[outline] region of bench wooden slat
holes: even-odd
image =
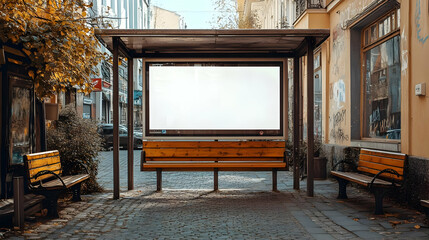
[[[55,156],[60,154],[59,153],[58,150],[51,150],[53,151],[48,151],[41,153],[34,153],[25,155],[28,161],[29,160],[38,159],[43,158]]]
[[[143,164],[143,168],[147,167],[150,168],[163,168],[161,169],[168,168],[188,168],[192,167],[199,168],[216,168],[223,167],[225,168],[230,167],[234,168],[243,167],[248,167],[271,168],[278,168],[285,167],[287,163],[270,162],[258,163],[260,162],[253,163],[255,162],[227,162],[211,163],[213,162],[205,163],[207,162],[201,163],[180,163],[174,162],[176,163],[145,163]]]
[[[376,174],[380,172],[379,170],[374,170],[369,168],[363,167],[358,167],[358,171],[360,171],[370,173],[375,175]],[[400,181],[403,180],[403,177],[398,177],[395,175],[387,173],[384,173],[380,175],[382,177],[391,179],[400,180]]]
[[[369,162],[362,160],[359,161],[359,166],[374,170],[379,171],[390,168],[396,171],[401,175],[403,175],[403,168],[395,167],[382,164],[375,163],[373,162]]]
[[[331,171],[331,174],[335,176],[340,177],[353,182],[360,184],[360,185],[369,186],[370,182],[372,181],[373,177],[364,175],[362,174],[351,172],[347,172]],[[380,179],[376,179],[374,182],[374,186],[388,186],[392,185],[392,183]]]
[[[219,172],[227,172],[225,171],[232,172],[236,172],[249,171],[247,172],[254,171],[260,171],[258,172],[267,171],[271,171],[274,169],[272,168],[265,168],[245,167],[240,167],[236,168],[216,168]],[[189,168],[166,168],[161,170],[164,172],[178,172],[182,171],[191,172],[213,172],[214,168],[198,168],[193,167]],[[155,168],[145,168],[140,171],[145,171],[149,172],[150,171],[152,172],[158,170]],[[288,171],[288,169],[286,168],[274,168],[278,171]]]
[[[284,148],[246,148],[242,149],[238,148],[198,148],[196,149],[145,149],[146,157],[284,157]]]
[[[359,159],[360,160],[377,163],[388,165],[388,166],[399,167],[403,168],[404,164],[404,160],[395,159],[382,157],[364,154],[360,154]]]
[[[87,174],[78,174],[80,175],[64,176],[61,177],[65,184],[67,188],[68,188],[85,180],[89,178],[89,175]],[[53,179],[53,180],[43,183],[42,186],[47,189],[51,190],[55,189],[59,189],[63,188],[63,185],[59,179]]]
[[[59,162],[58,164],[46,166],[45,167],[35,168],[28,171],[30,176],[31,182],[31,183],[38,182],[38,181],[53,177],[53,175],[51,174],[46,174],[41,176],[36,179],[32,178],[39,172],[45,170],[51,171],[57,174],[57,175],[61,175],[61,165]]]
[[[154,163],[144,163],[141,170],[143,171],[147,171],[159,169],[168,170],[168,169],[197,170],[202,169],[213,170],[214,168],[225,169],[245,169],[245,168],[249,169],[254,168],[263,169],[268,170],[266,169],[285,168],[287,163],[275,162],[256,163],[250,162],[229,162],[215,163],[211,162],[201,163],[159,163]]]
[[[163,157],[148,157],[147,156],[146,161],[150,162],[151,161],[169,161],[173,162],[178,161],[213,161],[211,162],[218,161],[253,161],[257,162],[272,161],[277,161],[281,162],[285,159],[282,157],[274,157],[266,158],[264,157],[256,158],[248,157],[250,158],[244,157],[233,157],[229,158],[227,157],[223,158],[219,157],[195,157],[189,158],[191,157],[185,157],[181,158],[177,157],[171,158],[172,157],[167,158]]]
[[[388,152],[376,150],[365,149],[361,149],[361,151],[360,153],[377,156],[388,158],[390,158],[402,160],[406,160],[406,154],[398,153]]]
[[[421,205],[424,207],[429,208],[429,200],[420,200]]]
[[[37,159],[36,159],[28,161],[28,169],[30,170],[36,168],[42,167],[43,166],[52,165],[60,163],[60,159],[59,156],[53,156],[45,158]]]
[[[199,148],[285,148],[285,141],[144,141],[143,144],[143,149],[156,148],[156,149],[165,148],[194,148],[192,149]]]

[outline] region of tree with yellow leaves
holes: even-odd
[[[86,94],[92,90],[91,75],[95,75],[97,70],[96,66],[108,56],[100,51],[99,43],[94,34],[94,27],[104,23],[102,17],[94,17],[87,13],[93,5],[85,0],[0,0],[0,40],[2,44],[11,44],[19,46],[27,54],[30,61],[27,67],[28,74],[34,81],[36,93],[40,98],[71,87],[77,87]]]

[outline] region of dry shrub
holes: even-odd
[[[84,193],[99,192],[103,190],[96,180],[98,169],[99,160],[97,159],[98,153],[101,149],[102,140],[97,131],[97,125],[95,121],[87,119],[80,118],[72,105],[68,105],[60,111],[58,120],[54,122],[52,126],[46,130],[47,146],[48,150],[58,150],[60,154],[63,171],[63,175],[71,175],[85,173],[84,165],[88,170],[90,175],[89,179],[83,182],[82,187],[82,192]]]

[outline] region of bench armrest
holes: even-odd
[[[353,162],[348,161],[344,160],[342,160],[338,162],[333,166],[333,168],[331,169],[335,170],[338,165],[343,164],[344,164],[344,163],[352,166],[355,171],[356,169],[356,164]]]
[[[32,178],[36,179],[41,176],[44,175],[50,174],[53,175],[60,180],[60,181],[63,185],[64,188],[66,188],[66,186],[64,182],[60,176],[54,172],[49,170],[43,170],[39,172],[32,177]],[[40,180],[40,188],[44,188],[42,183]],[[31,187],[31,184],[30,185]]]
[[[370,184],[369,185],[370,192],[372,190],[373,186],[373,185],[375,181],[381,174],[386,173],[392,174],[398,176],[396,177],[400,177],[403,176],[399,174],[396,170],[392,169],[386,169],[382,170],[375,175],[372,180]],[[395,182],[393,180],[391,181],[393,186],[395,186]],[[382,180],[386,181],[385,179]]]
[[[78,163],[83,167],[87,174],[90,174],[87,167],[79,160],[76,162]]]

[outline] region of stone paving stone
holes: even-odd
[[[429,239],[429,228],[414,229],[414,223],[423,226],[423,215],[416,214],[415,210],[403,208],[392,202],[385,204],[385,210],[390,214],[383,216],[372,216],[374,204],[372,195],[362,189],[348,186],[349,200],[336,200],[338,184],[331,179],[315,182],[315,197],[306,197],[306,180],[300,182],[301,190],[297,191],[293,190],[293,177],[291,172],[278,172],[278,193],[271,192],[271,172],[220,172],[219,177],[220,192],[212,192],[213,172],[171,172],[163,174],[163,192],[153,192],[156,188],[156,174],[152,172],[139,172],[139,151],[135,151],[134,178],[135,190],[127,192],[126,151],[120,151],[121,199],[112,200],[112,152],[101,152],[98,180],[107,192],[83,196],[83,202],[60,202],[60,219],[42,219],[41,223],[29,223],[26,231],[9,232],[5,235],[11,239],[31,238],[50,239],[225,239],[410,239]],[[403,221],[393,229],[389,221]]]

